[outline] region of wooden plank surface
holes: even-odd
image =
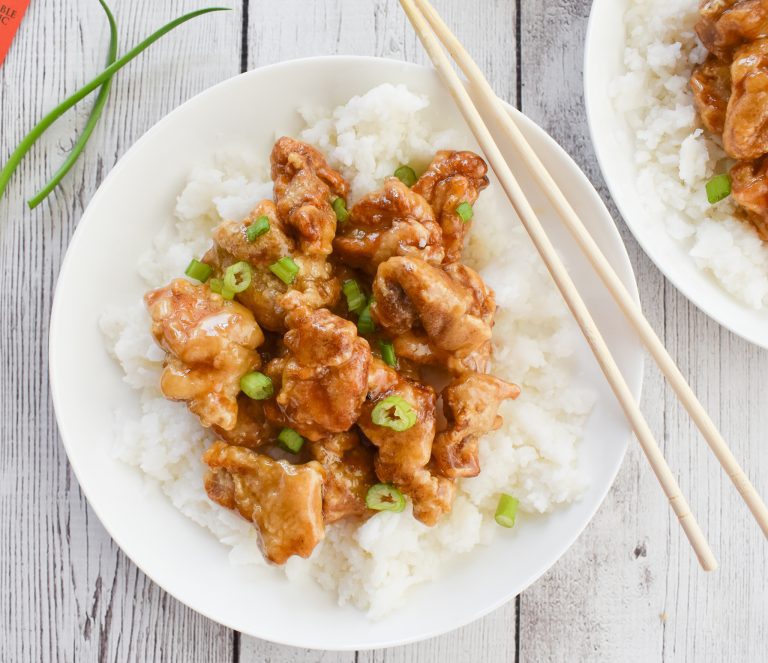
[[[60,447],[48,391],[45,342],[52,292],[66,245],[87,201],[119,156],[154,122],[185,99],[240,70],[309,54],[353,53],[425,62],[421,48],[394,0],[284,0],[278,3],[233,0],[233,13],[198,19],[165,39],[117,78],[109,106],[88,150],[62,188],[33,214],[20,203],[47,179],[84,122],[87,106],[64,118],[35,148],[0,206],[0,400],[0,661],[213,661],[299,663],[478,661],[762,661],[768,651],[768,557],[762,536],[656,371],[648,370],[644,397],[648,418],[722,563],[718,574],[704,575],[695,564],[638,449],[632,448],[608,499],[583,536],[546,576],[522,595],[518,615],[514,603],[455,633],[407,647],[360,653],[308,652],[240,636],[191,612],[150,582],[117,549],[85,503]],[[580,66],[589,0],[435,0],[437,6],[484,69],[501,97],[518,104],[565,146],[596,184],[617,220],[592,153],[583,110]],[[768,353],[750,346],[701,315],[662,278],[618,220],[638,277],[644,308],[762,492],[768,495],[768,455],[763,448],[768,421],[765,381]],[[4,157],[39,115],[101,68],[109,36],[96,0],[33,1],[20,37],[0,71],[0,156]],[[170,18],[206,3],[193,0],[115,0],[122,44],[129,46]]]
[[[768,552],[762,534],[654,365],[647,363],[643,410],[722,565],[714,575],[701,572],[637,445],[631,448],[617,481],[596,518],[560,562],[521,597],[520,661],[764,661],[768,655]],[[522,110],[549,131],[579,163],[602,194],[620,228],[636,272],[645,313],[668,347],[762,495],[768,495],[768,455],[765,449],[766,390],[758,378],[768,365],[768,353],[753,347],[715,324],[691,305],[658,272],[633,239],[610,200],[590,144],[582,96],[582,49],[590,2],[555,1],[522,4]]]
[[[232,657],[232,632],[190,611],[149,581],[117,548],[88,507],[69,468],[58,435],[48,387],[47,362],[48,321],[53,290],[63,254],[82,211],[106,173],[128,147],[164,114],[192,95],[240,70],[240,43],[229,38],[240,29],[239,13],[199,18],[166,37],[116,78],[111,100],[83,158],[50,200],[31,213],[23,204],[53,173],[87,114],[89,104],[64,117],[40,142],[21,168],[0,205],[0,354],[3,364],[0,387],[0,659],[3,663],[55,661],[229,661]],[[93,0],[37,0],[32,3],[15,45],[0,71],[0,150],[3,159],[41,115],[103,68],[109,36],[101,7]],[[165,22],[202,4],[185,0],[111,2],[118,21],[123,52]]]

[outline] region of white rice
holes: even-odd
[[[307,575],[336,596],[340,604],[351,603],[378,619],[402,604],[407,588],[437,576],[443,561],[492,541],[500,530],[492,516],[501,491],[517,496],[523,513],[544,513],[578,498],[587,484],[584,469],[579,466],[578,443],[593,402],[593,394],[573,386],[574,325],[521,226],[511,227],[511,218],[494,210],[487,191],[475,207],[476,219],[465,256],[496,291],[499,308],[494,334],[495,355],[492,372],[522,385],[522,397],[502,405],[505,427],[487,436],[480,447],[482,471],[478,478],[460,481],[457,500],[451,513],[433,529],[416,522],[410,512],[378,514],[361,526],[344,522],[328,527],[326,537],[309,560],[292,558],[284,569],[288,576]],[[111,350],[125,371],[125,381],[140,393],[141,411],[117,412],[115,453],[122,460],[141,469],[151,480],[157,481],[179,511],[205,527],[231,549],[230,559],[236,564],[263,564],[252,525],[208,500],[201,483],[204,471],[200,457],[212,436],[182,404],[165,401],[158,388],[163,356],[151,337],[149,317],[139,301],[133,308],[105,313],[101,322]],[[315,109],[303,112],[308,125],[301,137],[321,147],[352,182],[358,195],[377,186],[398,164],[428,159],[439,146],[461,139],[448,133],[435,135],[422,117],[428,99],[386,84],[330,112]],[[148,288],[160,286],[182,273],[191,256],[200,255],[209,244],[211,228],[223,218],[244,218],[257,200],[272,194],[266,175],[266,155],[259,159],[220,154],[212,167],[195,170],[177,201],[175,226],[158,235],[138,266]]]
[[[638,189],[649,193],[645,197],[650,219],[662,219],[669,235],[681,243],[697,266],[714,277],[729,294],[753,309],[768,307],[768,247],[750,226],[734,218],[734,205],[731,198],[713,206],[707,202],[705,186],[708,179],[726,169],[725,155],[719,140],[700,128],[688,83],[693,66],[706,58],[706,51],[694,33],[693,27],[698,19],[698,0],[631,0],[625,17],[626,43],[624,58],[626,73],[614,82],[611,93],[615,108],[624,114],[636,137],[635,161],[639,170]]]

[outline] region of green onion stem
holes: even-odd
[[[254,371],[247,374],[241,378],[240,383],[241,391],[254,400],[264,400],[270,398],[274,392],[274,387],[271,379],[267,376],[257,371]]]
[[[503,492],[500,496],[497,508],[495,514],[495,519],[498,524],[506,528],[510,528],[514,526],[516,518],[519,503],[517,499]]]
[[[398,395],[392,395],[383,399],[375,406],[371,412],[371,419],[373,424],[391,429],[400,432],[410,429],[415,425],[418,419],[418,415],[411,404]]]
[[[474,213],[472,205],[465,201],[458,205],[455,211],[465,224],[473,218]]]
[[[197,10],[184,15],[170,22],[152,34],[108,67],[101,73],[80,89],[53,109],[23,138],[21,142],[11,155],[0,173],[0,199],[4,194],[8,182],[23,158],[42,134],[58,119],[68,110],[109,80],[118,71],[167,33],[184,23],[203,14],[218,11],[227,11],[231,8],[219,7],[215,7]]]
[[[410,166],[404,165],[397,168],[394,172],[394,176],[402,182],[405,186],[412,187],[418,180],[415,171]]]
[[[291,285],[294,281],[300,269],[290,256],[286,256],[269,266],[271,272],[287,285]]]
[[[705,187],[709,204],[715,204],[726,198],[731,194],[732,188],[732,183],[730,175],[726,173],[714,176],[707,182]]]
[[[391,367],[396,368],[398,363],[394,346],[391,342],[386,342],[380,339],[379,344],[382,358],[387,365]]]
[[[263,215],[246,228],[246,237],[249,242],[255,242],[257,238],[266,233],[270,230],[269,218],[265,215]]]
[[[332,203],[332,207],[336,215],[338,222],[343,223],[348,220],[350,215],[347,209],[345,198],[337,197]]]
[[[366,506],[370,509],[378,511],[389,511],[399,513],[405,509],[406,504],[405,497],[399,489],[390,484],[376,484],[370,487],[366,495]]]
[[[373,333],[376,329],[376,327],[370,312],[371,303],[369,301],[361,311],[360,311],[358,319],[358,334],[364,335]]]
[[[367,304],[367,300],[365,296],[362,292],[359,285],[355,279],[348,279],[343,282],[342,286],[342,290],[345,296],[349,310],[359,314]]]
[[[28,201],[28,205],[32,210],[39,205],[53,190],[73,167],[85,147],[97,125],[110,94],[112,80],[111,78],[102,85],[90,115],[81,135],[71,150],[68,156],[59,169],[44,188]],[[99,0],[107,16],[110,30],[110,42],[107,60],[107,66],[113,64],[117,57],[118,41],[117,26],[113,15],[105,0]]]
[[[213,271],[211,266],[196,259],[192,259],[185,271],[185,274],[189,277],[198,281],[204,283],[209,279]]]
[[[279,443],[282,448],[290,452],[295,454],[299,452],[304,444],[305,440],[301,435],[294,430],[289,428],[283,428],[278,436]]]

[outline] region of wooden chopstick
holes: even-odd
[[[658,365],[728,476],[745,502],[764,533],[768,538],[768,508],[746,475],[708,414],[683,376],[676,364],[632,297],[603,254],[569,202],[498,98],[480,69],[428,0],[414,0],[438,37],[469,80],[490,104],[494,117],[503,128],[505,133],[519,152],[531,173],[556,210],[601,279],[637,332],[641,340]]]
[[[399,0],[417,34],[483,150],[513,207],[516,211],[574,317],[581,329],[624,412],[703,569],[709,571],[717,569],[717,562],[670,469],[665,460],[653,435],[605,342],[570,276],[484,122],[480,114],[451,64],[425,17],[412,0]]]

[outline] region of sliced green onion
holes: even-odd
[[[254,371],[243,376],[240,381],[240,389],[250,398],[256,400],[264,400],[269,398],[273,395],[274,391],[272,380],[267,376],[262,373]]]
[[[0,171],[0,197],[1,199],[10,179],[24,157],[43,133],[68,110],[112,78],[114,74],[163,36],[178,26],[196,17],[210,12],[231,10],[225,7],[213,7],[194,11],[184,15],[170,22],[152,34],[120,58],[114,62],[101,73],[75,93],[66,99],[45,115],[41,121],[28,133],[10,156],[4,167]]]
[[[719,202],[727,197],[731,194],[731,177],[727,174],[722,174],[712,177],[706,184],[706,190],[708,202],[712,204]]]
[[[456,212],[465,224],[473,218],[474,214],[472,205],[467,202],[463,202],[456,207]]]
[[[299,266],[295,263],[291,257],[284,257],[273,264],[269,266],[270,271],[282,281],[286,284],[289,285],[293,283],[300,270]]]
[[[234,290],[227,286],[223,284],[222,288],[220,293],[223,298],[227,300],[233,300],[236,294]]]
[[[358,322],[358,333],[362,335],[373,333],[375,331],[376,327],[371,315],[370,308],[370,301],[362,310],[359,315]]]
[[[379,340],[379,342],[382,358],[387,365],[391,367],[397,367],[397,359],[394,347],[392,343]]]
[[[246,237],[249,242],[254,242],[257,238],[266,233],[270,230],[269,218],[265,215],[260,217],[249,226],[246,231]]]
[[[370,487],[366,496],[366,506],[370,509],[378,511],[388,511],[398,513],[402,512],[405,508],[406,504],[405,498],[401,491],[393,485],[380,483]]]
[[[29,208],[34,209],[51,193],[71,169],[84,149],[97,125],[110,94],[112,79],[110,78],[102,86],[92,108],[89,118],[80,136],[59,169],[46,185],[33,197],[27,201]],[[113,64],[117,58],[118,41],[117,26],[113,14],[104,0],[99,1],[107,16],[110,30],[110,42],[106,66]]]
[[[295,454],[300,451],[304,443],[304,438],[294,430],[290,428],[283,428],[277,437],[281,447],[290,452]]]
[[[359,285],[355,279],[348,279],[343,282],[342,289],[347,301],[348,309],[351,311],[359,314],[365,307],[367,303],[367,299],[361,290]]]
[[[228,267],[225,272],[223,282],[223,288],[234,293],[239,293],[244,291],[250,286],[252,279],[252,271],[250,265],[243,260]]]
[[[505,493],[502,493],[499,499],[498,505],[495,514],[495,519],[498,524],[506,528],[511,528],[514,526],[519,503],[517,499]]]
[[[213,271],[210,266],[195,259],[192,259],[189,265],[185,271],[185,274],[191,278],[203,283],[207,281]]]
[[[337,220],[341,223],[343,223],[347,221],[350,215],[346,207],[346,202],[344,198],[338,197],[332,202],[332,207],[336,215]]]
[[[409,187],[412,187],[417,181],[417,177],[415,171],[411,167],[406,165],[402,165],[394,171],[394,176],[400,180],[404,184]]]
[[[414,426],[417,420],[417,413],[409,403],[401,397],[396,395],[392,395],[387,397],[378,403],[372,410],[371,417],[374,424],[400,432],[407,430]]]
[[[216,278],[212,278],[208,280],[208,284],[212,292],[219,294],[221,294],[223,289],[223,280]]]

